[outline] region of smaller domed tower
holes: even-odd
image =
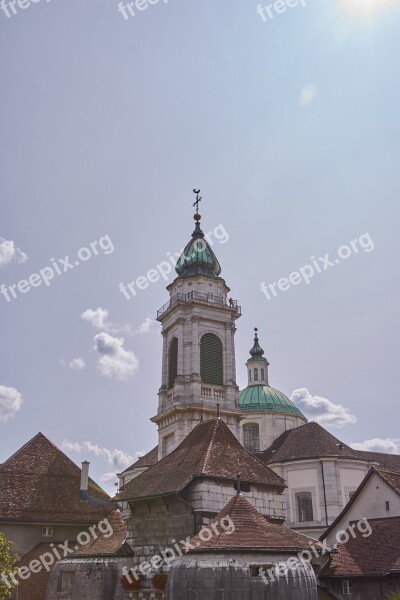
[[[248,386],[240,392],[240,399],[239,404],[244,418],[241,425],[241,442],[250,452],[258,452],[266,450],[285,431],[304,424],[307,420],[296,406],[285,394],[270,386],[268,370],[269,362],[264,356],[264,351],[260,345],[258,335],[258,329],[255,328],[254,344],[250,352],[250,357],[246,364],[248,375]]]

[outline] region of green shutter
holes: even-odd
[[[203,383],[223,386],[223,354],[222,343],[216,335],[212,334],[206,334],[201,338],[200,359],[201,366],[200,369],[201,379]]]
[[[168,369],[168,375],[169,373],[168,382],[168,388],[170,389],[174,386],[175,380],[177,376],[178,364],[178,340],[175,336],[170,344],[169,350]]]

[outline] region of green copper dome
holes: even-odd
[[[250,385],[240,393],[239,405],[242,412],[277,412],[302,416],[301,412],[288,397],[281,392],[267,385]]]
[[[218,278],[221,272],[221,267],[214,253],[206,240],[203,232],[200,227],[200,216],[197,212],[195,216],[196,226],[192,238],[183,251],[176,265],[175,269],[179,277],[186,278],[200,275]]]

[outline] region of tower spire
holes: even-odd
[[[193,188],[193,193],[196,194],[196,200],[194,204],[193,203],[193,208],[194,206],[196,210],[195,221],[196,219],[196,215],[198,215],[201,219],[201,215],[199,213],[199,204],[202,200],[202,197],[199,195],[201,190],[199,188],[198,190],[194,189]]]
[[[248,368],[249,385],[268,385],[268,370],[269,362],[264,356],[264,351],[259,342],[258,332],[258,328],[254,327],[254,343],[249,352],[250,356],[246,364]]]

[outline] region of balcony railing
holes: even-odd
[[[185,294],[179,293],[172,297],[170,301],[161,307],[157,312],[157,320],[167,311],[175,305],[181,303],[189,303],[194,301],[216,306],[221,306],[235,311],[238,317],[241,315],[241,309],[236,300],[231,299],[228,301],[221,296],[217,296],[211,293],[205,293],[194,291]]]
[[[201,396],[202,398],[219,400],[223,400],[224,398],[224,388],[220,387],[216,387],[202,386],[201,391]]]

